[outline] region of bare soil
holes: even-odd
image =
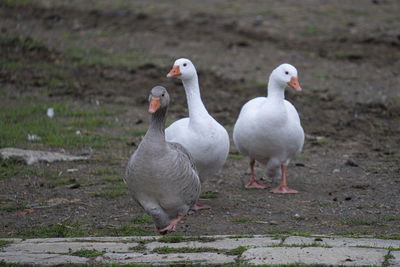
[[[189,235],[228,234],[258,234],[292,232],[310,232],[318,234],[346,234],[400,237],[400,18],[400,4],[396,1],[339,1],[326,3],[319,1],[148,1],[70,1],[15,1],[21,5],[0,2],[0,33],[16,36],[0,44],[1,62],[23,60],[24,67],[14,70],[0,66],[0,87],[12,98],[2,97],[1,105],[19,105],[27,95],[42,103],[64,101],[76,106],[101,104],[111,110],[123,108],[123,112],[115,116],[116,125],[98,130],[103,134],[123,135],[125,127],[146,130],[148,125],[147,96],[153,86],[162,84],[170,91],[172,103],[168,116],[169,122],[188,115],[185,94],[180,81],[167,79],[166,75],[177,57],[189,57],[198,69],[202,98],[209,112],[231,133],[242,104],[253,97],[266,95],[266,82],[271,71],[281,63],[287,62],[297,66],[302,93],[296,93],[287,88],[286,96],[297,108],[307,137],[302,154],[289,165],[287,177],[289,186],[299,191],[297,195],[275,195],[266,190],[246,190],[244,186],[250,178],[248,160],[240,157],[232,141],[230,155],[223,169],[203,185],[203,192],[211,192],[212,198],[204,198],[199,201],[213,207],[186,217],[176,232]],[[121,228],[145,213],[124,190],[120,195],[105,197],[99,193],[111,182],[104,178],[106,173],[122,177],[128,160],[140,141],[140,137],[129,133],[129,140],[94,149],[90,160],[85,162],[42,164],[34,167],[41,170],[50,169],[57,173],[61,172],[80,186],[62,185],[48,186],[45,175],[23,174],[0,180],[1,207],[0,216],[0,235],[5,236],[22,236],[22,229],[70,223],[67,227],[85,227],[87,235],[114,234],[155,234],[152,222],[142,222],[140,232],[121,233]],[[99,48],[113,54],[139,53],[136,64],[110,64],[103,62],[84,64],[68,52],[71,46],[84,49]],[[45,71],[36,63],[44,63],[68,74],[63,83],[52,86]],[[265,177],[262,166],[256,164],[256,177],[273,188],[281,181]],[[32,144],[24,147],[58,151],[63,148]],[[19,46],[20,41],[40,40],[40,46]],[[78,153],[82,148],[64,148],[69,153]],[[17,210],[3,208],[9,206],[22,206]],[[73,167],[77,172],[67,173]]]

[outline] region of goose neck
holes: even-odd
[[[160,109],[155,113],[152,116],[149,129],[146,134],[144,138],[149,139],[147,138],[151,138],[153,142],[154,141],[158,141],[165,142],[165,129],[166,115],[167,109],[165,108],[161,108],[163,109]]]
[[[202,116],[208,113],[201,99],[200,91],[199,86],[197,75],[187,80],[182,80],[186,95],[187,99],[189,114],[190,119],[195,119],[200,116]]]
[[[280,84],[272,77],[269,79],[268,86],[268,98],[272,98],[277,99],[284,100],[285,96],[285,87]]]

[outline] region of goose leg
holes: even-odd
[[[260,182],[257,181],[254,176],[254,169],[255,161],[254,159],[250,161],[251,175],[251,177],[249,183],[245,186],[247,189],[252,188],[264,189],[268,187]]]
[[[197,203],[193,205],[193,210],[196,211],[204,209],[211,209],[211,206],[209,205]]]
[[[287,193],[291,193],[293,194],[298,193],[298,191],[288,188],[286,184],[286,165],[281,165],[282,175],[282,181],[281,185],[274,189],[269,192],[275,193],[279,193],[283,194]]]
[[[177,224],[178,223],[182,220],[184,216],[183,215],[179,215],[176,219],[172,220],[170,224],[166,227],[160,230],[157,229],[157,231],[160,235],[164,235],[176,230],[175,229]]]

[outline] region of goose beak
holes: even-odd
[[[160,102],[160,98],[158,97],[152,97],[150,103],[149,109],[149,113],[154,114],[161,106]]]
[[[297,77],[295,77],[293,76],[290,81],[289,83],[288,81],[288,85],[293,88],[297,91],[301,91],[302,90],[299,84]]]
[[[172,77],[176,77],[182,75],[182,72],[181,74],[180,69],[178,65],[177,65],[173,66],[173,67],[167,75],[167,77],[171,78]]]

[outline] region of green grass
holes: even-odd
[[[358,226],[362,225],[373,226],[380,226],[385,225],[385,223],[393,221],[400,221],[400,217],[392,215],[386,215],[386,216],[375,218],[345,218],[343,219],[343,223],[350,226]]]
[[[89,236],[93,234],[93,233],[90,227],[89,228],[85,227],[78,222],[65,221],[61,223],[50,224],[46,225],[39,225],[35,226],[29,225],[19,228],[14,234],[13,232],[13,237],[28,238],[40,238],[63,237],[78,237]]]
[[[26,207],[23,205],[16,205],[11,204],[4,206],[0,207],[0,209],[1,211],[12,212],[20,210],[22,210]]]
[[[218,239],[212,237],[192,236],[184,236],[176,234],[170,234],[172,235],[167,235],[163,236],[158,239],[158,242],[169,243],[177,243],[191,241],[208,242],[212,242]]]
[[[102,177],[102,181],[113,183],[120,183],[124,181],[124,178],[120,176],[107,176],[103,178]]]
[[[132,223],[135,224],[143,224],[152,223],[152,218],[148,215],[140,215],[142,216],[138,216],[132,220]]]
[[[316,25],[314,24],[309,24],[311,25],[307,25],[303,31],[304,34],[310,36],[316,36],[322,33],[321,29]]]
[[[229,158],[237,160],[242,160],[244,157],[242,155],[238,154],[229,154]]]
[[[350,50],[333,50],[328,52],[327,57],[333,59],[338,59],[342,60],[347,59],[361,59],[363,56],[362,52],[361,52],[357,50],[352,51]]]
[[[91,250],[87,249],[83,249],[70,253],[69,254],[69,255],[81,257],[91,258],[101,256],[105,254],[105,252],[101,252],[94,249]]]
[[[247,250],[247,248],[243,246],[240,246],[236,248],[228,251],[224,254],[231,255],[243,255],[241,254]]]
[[[216,192],[208,191],[203,193],[202,193],[199,198],[204,199],[210,199],[217,198],[217,194]]]
[[[44,183],[47,184],[48,187],[53,188],[58,186],[63,185],[75,184],[77,182],[76,179],[72,178],[65,178],[53,177],[49,180]]]
[[[91,172],[93,175],[102,176],[109,175],[113,175],[117,174],[117,171],[114,170],[109,168],[101,168],[96,170],[95,170]]]
[[[6,160],[4,159],[0,159],[0,179],[5,179],[14,177],[19,176],[31,176],[44,177],[57,176],[58,174],[57,170],[46,168],[41,168],[29,167],[24,164],[18,160],[16,159],[10,158]]]
[[[110,111],[104,107],[92,109],[82,108],[75,108],[65,103],[42,104],[30,103],[23,103],[25,104],[9,106],[3,105],[0,109],[0,147],[23,147],[30,143],[27,138],[28,134],[34,134],[42,138],[34,142],[50,146],[67,148],[76,147],[106,147],[110,141],[118,141],[124,138],[124,137],[101,134],[97,134],[95,130],[99,127],[110,125],[110,117],[122,111],[119,110],[115,111]],[[47,117],[46,112],[49,107],[54,107],[55,116],[52,119]],[[82,134],[81,135],[75,134],[78,129]]]
[[[145,244],[144,243],[140,243],[136,246],[127,248],[130,250],[137,251],[145,251],[147,248]]]
[[[146,134],[147,130],[137,129],[133,129],[132,131],[133,135],[138,136],[144,136]]]
[[[14,242],[7,240],[1,240],[0,238],[0,248],[8,245]]]
[[[121,184],[115,185],[110,185],[103,187],[101,191],[96,193],[95,194],[96,197],[101,197],[106,199],[110,199],[117,198],[121,196],[123,196],[127,194],[127,188],[126,184],[122,183]]]
[[[252,234],[247,234],[249,235],[245,234],[241,234],[239,235],[235,235],[229,236],[227,237],[231,239],[246,238],[254,238],[254,235]]]
[[[232,218],[231,220],[232,222],[237,224],[244,223],[253,222],[254,220],[254,218],[246,217],[242,217],[238,218]]]
[[[220,252],[220,250],[215,248],[209,247],[197,247],[193,248],[185,247],[176,248],[164,246],[162,247],[158,247],[153,249],[152,252],[160,254],[179,253],[192,253],[211,252]]]
[[[71,57],[77,65],[85,65],[92,66],[96,65],[111,66],[119,66],[131,68],[134,68],[141,65],[146,64],[151,62],[151,57],[137,49],[133,49],[128,53],[121,54],[94,46],[88,49],[76,46],[68,47],[66,51],[67,55]]]

